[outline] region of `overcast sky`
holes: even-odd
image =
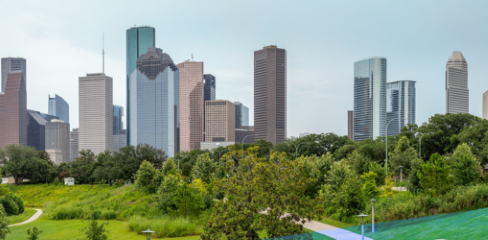
[[[470,114],[482,116],[482,93],[488,89],[488,1],[424,1],[287,1],[283,0],[237,1],[173,1],[88,1],[40,1],[0,0],[0,57],[19,56],[27,59],[27,77],[28,109],[48,112],[48,94],[59,94],[70,104],[70,120],[72,128],[78,127],[78,76],[102,71],[102,33],[105,33],[105,72],[114,79],[114,104],[126,106],[125,33],[132,26],[148,25],[156,28],[156,45],[171,56],[176,64],[194,56],[194,61],[204,61],[204,72],[215,75],[217,84],[217,98],[241,102],[250,108],[250,123],[253,124],[253,52],[271,44],[287,49],[288,65],[288,136],[295,136],[306,131],[314,133],[333,132],[343,135],[347,134],[347,110],[353,109],[353,62],[367,57],[378,56],[387,58],[387,81],[406,80],[417,80],[417,124],[421,124],[434,114],[445,112],[445,65],[452,51],[462,51],[468,63],[470,100]]]

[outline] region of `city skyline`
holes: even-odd
[[[195,16],[188,20],[178,16],[181,11],[176,11],[162,20],[173,19],[183,24],[184,33],[178,30],[179,37],[166,38],[164,21],[138,13],[119,21],[100,21],[103,16],[95,12],[93,20],[88,20],[83,16],[67,10],[68,4],[47,1],[42,4],[2,3],[2,8],[15,11],[7,11],[7,18],[12,12],[32,16],[12,25],[0,24],[0,31],[10,33],[8,38],[0,39],[0,57],[12,56],[25,58],[29,62],[28,99],[28,109],[44,112],[49,111],[44,101],[46,94],[55,93],[64,97],[72,109],[78,108],[76,83],[77,77],[89,72],[102,72],[101,41],[103,31],[105,35],[105,72],[114,78],[114,104],[127,108],[124,94],[115,94],[125,91],[125,31],[133,26],[150,25],[156,29],[156,44],[171,53],[176,63],[190,58],[193,52],[196,61],[205,61],[205,71],[219,77],[219,89],[217,98],[241,102],[250,108],[250,125],[253,125],[252,76],[252,52],[264,45],[276,44],[281,48],[287,49],[289,54],[288,85],[288,138],[306,130],[313,133],[332,132],[342,135],[347,135],[347,116],[344,111],[352,109],[353,90],[351,63],[365,57],[379,55],[389,60],[388,79],[413,79],[417,81],[417,102],[430,102],[424,105],[418,105],[416,123],[420,125],[436,113],[445,114],[445,63],[453,51],[461,51],[469,62],[470,113],[482,117],[482,95],[488,88],[482,74],[488,61],[483,58],[487,51],[482,43],[488,39],[487,35],[476,29],[485,28],[487,21],[480,21],[478,12],[484,7],[469,3],[463,5],[463,12],[453,1],[439,6],[431,2],[423,3],[419,11],[419,3],[385,3],[368,13],[375,21],[397,16],[394,21],[387,22],[381,27],[373,27],[378,32],[370,39],[354,39],[350,33],[365,35],[364,25],[355,26],[356,21],[367,14],[361,11],[367,3],[346,4],[342,3],[331,3],[320,15],[309,6],[294,7],[293,16],[303,15],[304,19],[295,20],[295,24],[313,22],[312,26],[303,26],[292,33],[286,33],[282,30],[291,24],[288,20],[282,22],[267,17],[258,10],[254,9],[258,2],[250,2],[246,8],[239,4],[218,6],[217,2],[199,6],[201,10],[222,11],[226,14],[205,19],[195,10],[189,10]],[[62,71],[54,73],[44,64],[65,53],[76,53],[77,65],[69,61],[60,62]],[[215,26],[204,37],[199,35],[198,28],[190,26],[195,17],[203,20],[196,26]],[[276,28],[272,30],[259,26],[255,30],[245,27],[266,19]],[[339,8],[359,15],[349,21],[335,13]],[[283,2],[275,7],[284,11],[283,15],[293,13],[290,9],[291,2]],[[126,13],[130,8],[128,2],[122,2],[120,9],[111,14],[116,15]],[[245,23],[241,20],[253,11],[257,11],[258,18]],[[78,126],[76,110],[70,112],[72,129]],[[90,8],[87,4],[78,3],[71,7],[82,11]],[[406,16],[408,11],[415,11],[419,19],[413,20]],[[326,35],[310,33],[312,28],[328,31]],[[463,26],[456,35],[452,33],[451,26]],[[227,24],[218,22],[222,19],[233,15]],[[442,14],[425,10],[435,6]],[[455,13],[463,20],[455,20],[448,17]],[[238,33],[230,30],[236,26],[244,27]],[[173,8],[178,9],[179,3],[167,3]],[[329,105],[324,111],[316,111],[324,105]],[[338,28],[330,23],[341,21]],[[264,3],[268,7],[276,2]],[[382,16],[378,13],[390,9]],[[304,102],[314,103],[304,107]],[[87,24],[79,24],[82,18]],[[395,26],[399,29],[390,33]],[[243,12],[236,12],[241,7]],[[328,35],[335,35],[331,40]],[[74,16],[68,18],[67,13]],[[317,9],[324,5],[318,4]]]

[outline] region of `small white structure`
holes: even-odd
[[[72,177],[66,177],[68,178],[64,178],[64,184],[67,185],[75,185],[75,179]]]
[[[8,184],[9,182],[9,178],[2,178],[2,183],[0,184]]]

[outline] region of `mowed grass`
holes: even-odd
[[[13,216],[9,216],[10,220],[9,226],[10,224],[14,224],[26,221],[27,220],[31,217],[37,212],[35,209],[29,208],[25,208],[24,212],[22,214]]]
[[[316,221],[333,226],[340,228],[344,228],[354,226],[354,224],[346,223],[326,217],[324,217],[320,220],[316,220]]]
[[[42,239],[56,240],[77,239],[82,239],[86,236],[79,230],[88,225],[88,220],[52,220],[40,219],[33,222],[23,225],[12,227],[10,227],[11,233],[7,235],[6,239],[27,239],[27,230],[35,226],[36,227],[44,232],[39,237]],[[100,220],[99,223],[108,222],[110,223],[104,227],[109,231],[109,239],[139,240],[144,240],[147,238],[143,235],[138,235],[134,232],[129,231],[125,222],[116,220],[106,221]],[[200,238],[198,236],[189,236],[177,238],[158,238],[161,239],[188,240],[196,240]]]

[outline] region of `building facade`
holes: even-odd
[[[387,67],[387,62],[386,58],[375,57],[367,59],[361,60],[354,63],[354,98],[353,121],[353,140],[362,140],[384,136],[385,129],[386,107],[386,89]]]
[[[145,143],[162,150],[170,157],[174,157],[178,150],[180,121],[179,84],[179,71],[169,55],[163,52],[158,48],[150,48],[147,53],[141,56],[137,61],[137,68],[131,73],[131,107],[127,114],[131,119],[131,128],[126,130],[130,131],[130,144],[135,145],[140,143],[145,144]]]
[[[70,161],[74,161],[79,155],[79,133],[78,128],[75,128],[71,131],[70,136]]]
[[[446,67],[446,75],[445,73],[446,81],[446,113],[469,113],[469,100],[468,77],[468,67],[467,62],[462,53],[458,51],[454,51],[447,62]]]
[[[66,123],[62,120],[55,119],[50,122],[46,122],[45,129],[46,129],[45,140],[45,148],[46,152],[50,154],[51,160],[57,164],[64,162],[70,162],[70,130],[69,123]]]
[[[201,140],[202,140],[204,131],[203,126],[204,99],[203,92],[203,71],[204,67],[203,62],[187,61],[177,64],[179,70],[180,86],[180,151],[189,151],[199,149]]]
[[[235,105],[231,102],[227,100],[214,100],[212,101],[205,101],[205,107],[206,117],[205,142],[235,142]]]
[[[352,140],[353,138],[353,111],[349,110],[348,113],[348,138]]]
[[[139,27],[132,27],[126,31],[126,77],[127,89],[126,87],[127,95],[127,112],[130,112],[131,104],[131,85],[131,76],[137,66],[137,61],[139,57],[147,53],[147,49],[155,47],[155,28],[147,26],[143,26]],[[130,140],[131,116],[127,113],[127,145],[134,145]]]
[[[399,81],[391,82],[387,83],[387,106],[386,111],[387,116],[386,123],[388,128],[387,131],[388,136],[395,136],[400,133],[402,127],[408,124],[416,124],[416,90],[415,86],[416,82],[409,80],[403,80]]]
[[[235,133],[236,143],[247,143],[251,144],[254,143],[254,126],[247,126],[249,127],[244,127],[237,129],[235,129]]]
[[[483,94],[482,111],[482,115],[483,119],[488,119],[488,91],[485,91]]]
[[[113,147],[112,151],[115,152],[119,152],[121,148],[127,146],[126,141],[126,130],[120,130],[118,134],[114,135],[113,136]]]
[[[254,52],[254,117],[255,139],[261,139],[272,142],[274,144],[282,142],[286,138],[287,132],[287,53],[285,49],[281,49],[271,45]]]
[[[0,149],[4,149],[8,144],[21,144],[25,146],[27,145],[27,128],[28,126],[27,99],[26,87],[22,71],[8,73],[4,92],[0,94]]]
[[[241,103],[236,101],[235,103],[234,101],[235,109],[235,127],[236,129],[244,127],[249,126],[249,108],[245,106]]]
[[[8,75],[8,73],[12,72],[21,71],[23,72],[23,76],[24,84],[26,84],[26,59],[22,58],[15,58],[10,57],[6,58],[2,58],[1,61],[1,83],[1,87],[0,92],[5,92],[6,88],[6,84]]]
[[[27,110],[28,114],[28,118],[27,141],[27,145],[32,147],[39,151],[41,150],[45,150],[45,126],[47,122],[39,113],[39,112],[31,110]]]
[[[113,79],[103,73],[94,73],[92,74],[88,74],[84,77],[79,77],[79,150],[89,149],[96,155],[107,150],[112,151],[113,121]]]
[[[216,99],[216,81],[215,76],[214,76],[211,74],[205,74],[204,77],[204,94],[203,119],[203,129],[205,129],[205,101],[217,100]],[[203,141],[205,141],[205,137],[203,135]]]
[[[123,122],[124,110],[122,106],[117,105],[113,105],[113,135],[118,135],[121,129],[122,130],[123,128]]]
[[[62,120],[66,123],[69,123],[69,106],[67,102],[61,97],[55,94],[55,95],[52,99],[49,95],[48,114],[51,115],[56,116],[60,119],[58,120]]]

